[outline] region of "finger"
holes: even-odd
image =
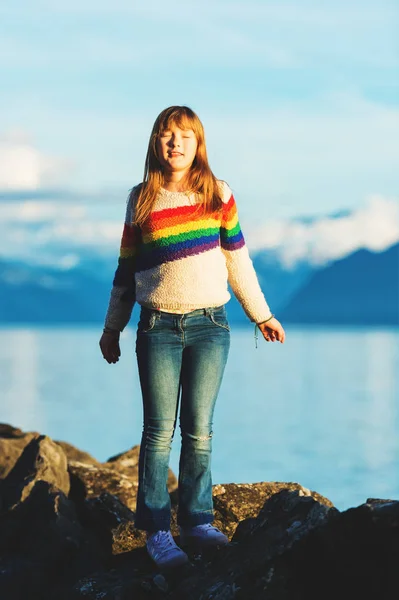
[[[120,347],[118,343],[116,344],[113,342],[104,347],[104,353],[107,357],[113,361],[118,358],[121,354],[120,349]]]
[[[109,364],[117,362],[119,359],[120,353],[120,351],[118,355],[117,351],[114,348],[106,347],[102,349],[103,356],[104,358]]]
[[[104,357],[108,364],[114,364],[119,361],[119,358],[114,356],[110,357]]]

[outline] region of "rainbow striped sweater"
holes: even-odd
[[[132,224],[134,207],[128,202],[117,270],[115,276],[105,323],[107,327],[122,331],[128,322],[135,302],[143,306],[181,314],[200,308],[221,306],[230,299],[228,283],[248,317],[255,322],[260,322],[269,318],[271,313],[261,289],[240,228],[235,200],[226,182],[220,182],[223,192],[223,210],[205,215],[198,209],[194,196],[183,192],[171,192],[161,188],[150,216],[141,228]]]

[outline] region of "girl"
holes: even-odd
[[[170,502],[167,485],[170,450],[180,402],[179,422],[182,440],[179,467],[179,497],[178,518],[181,545],[192,543],[202,546],[224,545],[229,539],[213,525],[211,465],[211,446],[213,413],[229,350],[230,333],[224,304],[229,300],[228,282],[250,320],[255,322],[266,340],[284,342],[286,332],[271,313],[259,285],[240,227],[234,198],[228,184],[215,178],[208,164],[203,127],[197,115],[187,106],[173,106],[162,111],[156,120],[149,141],[143,183],[133,188],[129,196],[119,258],[100,347],[107,363],[116,363],[120,356],[119,336],[128,322],[135,302],[142,306],[135,343],[143,402],[144,422],[139,461],[139,483],[135,526],[147,532],[147,551],[159,567],[172,567],[188,562],[187,554],[175,543],[170,531]]]

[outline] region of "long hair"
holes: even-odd
[[[158,158],[157,151],[157,142],[162,133],[168,130],[173,125],[183,129],[192,129],[197,139],[196,155],[184,181],[186,187],[186,191],[195,194],[197,203],[204,213],[209,213],[222,209],[222,193],[217,180],[210,168],[207,156],[204,128],[200,120],[193,110],[186,106],[172,106],[163,110],[158,116],[154,124],[149,141],[145,164],[143,183],[136,192],[137,198],[135,202],[134,223],[140,226],[146,219],[150,213],[160,189],[164,181],[164,175],[163,168]],[[132,189],[129,195],[135,194]]]

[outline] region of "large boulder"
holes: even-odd
[[[268,499],[283,490],[300,492],[302,496],[312,497],[318,502],[328,507],[333,507],[332,502],[323,496],[302,486],[298,483],[290,482],[261,482],[249,484],[242,483],[238,484],[233,483],[213,486],[213,499],[215,518],[215,525],[219,528],[231,539],[239,523],[247,519],[255,518]]]
[[[99,543],[99,538],[81,524],[75,505],[62,491],[56,490],[54,486],[43,480],[37,480],[24,500],[14,505],[8,511],[0,513],[0,598],[7,600],[24,600],[28,598],[47,600],[62,597],[61,592],[54,595],[54,590],[63,590],[88,572],[109,568],[107,560],[110,555],[106,545]]]
[[[46,481],[53,490],[59,490],[68,495],[70,487],[70,480],[67,468],[67,459],[62,449],[48,437],[41,435],[32,439],[24,448],[20,456],[9,473],[0,483],[1,510],[3,511],[25,500],[38,481]]]
[[[12,425],[0,423],[0,479],[4,479],[12,469],[20,456],[26,445],[34,438],[39,436],[40,434],[36,432],[24,432],[20,429],[12,426]]]

